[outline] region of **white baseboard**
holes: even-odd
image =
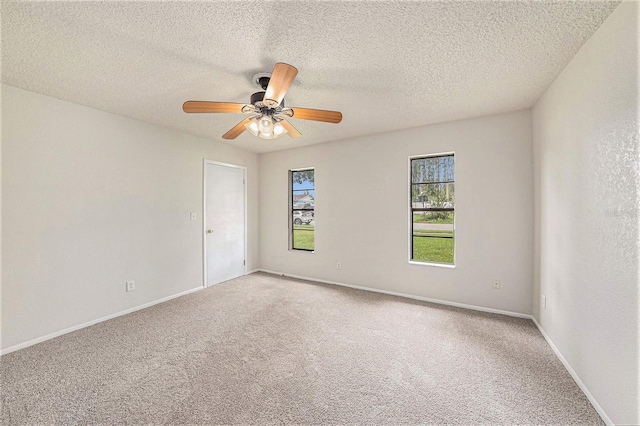
[[[201,286],[196,288],[150,302],[109,315],[65,329],[43,336],[31,340],[0,350],[0,356],[34,345],[77,330],[124,315],[179,297],[204,289],[205,288]]]
[[[616,426],[608,416],[604,410],[599,404],[583,382],[550,338],[545,331],[533,316],[532,320],[549,345],[580,388],[587,397],[590,402],[606,424],[610,426]]]
[[[258,271],[276,275],[289,277],[303,280],[335,285],[379,293],[402,297],[422,301],[461,308],[516,317],[528,319],[532,319],[531,314],[526,314],[514,312],[459,303],[406,294],[367,287],[359,286],[337,282],[307,277],[289,274],[263,269],[259,269]]]
[[[254,273],[262,271],[259,269],[255,269],[250,271],[249,271],[245,273],[245,275],[249,275]]]

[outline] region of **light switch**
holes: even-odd
[[[195,212],[191,212],[190,215],[190,220],[194,221],[195,219],[196,221],[196,214]]]

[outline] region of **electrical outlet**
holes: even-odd
[[[126,291],[129,292],[135,290],[135,281],[133,280],[126,282]]]
[[[342,266],[340,261],[336,262],[336,269],[341,270]]]
[[[542,295],[542,307],[546,309],[547,302],[546,300],[546,296],[544,295]]]
[[[494,280],[492,284],[492,288],[495,289],[501,289],[501,281],[497,280]]]
[[[196,214],[195,212],[191,212],[190,215],[190,219],[191,221],[195,221],[196,219]]]

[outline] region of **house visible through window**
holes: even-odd
[[[455,211],[454,154],[441,155],[415,158],[410,159],[411,175],[410,194],[411,234],[411,260],[420,262],[450,264],[454,264],[454,217]]]
[[[314,169],[290,170],[291,202],[291,248],[295,250],[315,251],[315,192]]]

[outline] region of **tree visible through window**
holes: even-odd
[[[314,169],[307,169],[303,170],[296,170],[290,171],[291,183],[291,248],[297,250],[313,251],[315,248],[315,192]]]
[[[454,264],[454,209],[455,205],[454,164],[454,154],[415,158],[411,159],[410,209],[411,215],[411,260],[432,263]]]

